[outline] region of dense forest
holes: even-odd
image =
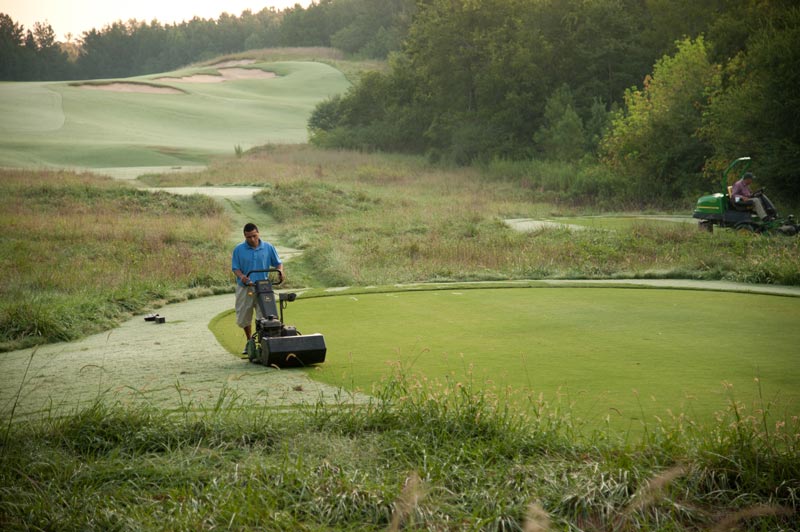
[[[658,205],[689,199],[701,191],[720,191],[720,173],[731,160],[744,155],[753,157],[759,183],[795,206],[800,199],[800,11],[792,1],[766,0],[505,0],[421,0],[401,52],[390,57],[391,71],[367,75],[345,95],[336,96],[318,106],[310,120],[311,142],[321,146],[414,152],[457,163],[496,166],[504,161],[523,161],[503,168],[521,174],[533,188],[561,188],[561,195]],[[538,178],[536,160],[567,165],[571,178],[552,186]]]
[[[26,31],[6,15],[0,15],[0,79],[13,80],[120,77],[164,71],[222,54],[257,48],[289,46],[332,46],[355,57],[388,58],[389,70],[365,74],[351,89],[320,104],[309,119],[310,141],[321,147],[424,153],[432,161],[483,165],[520,180],[525,186],[569,199],[661,205],[685,201],[698,193],[719,190],[720,173],[729,161],[743,155],[752,156],[758,183],[793,205],[800,205],[800,10],[793,0],[353,0],[321,0],[308,6],[220,16],[217,20],[194,19],[174,25],[128,21],[85,32],[71,48],[55,41],[53,29],[41,23]],[[541,173],[568,175],[554,184],[542,179]]]

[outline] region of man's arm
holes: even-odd
[[[250,283],[250,279],[239,269],[237,268],[233,270],[233,272],[237,278],[241,280],[242,284],[246,285]]]
[[[245,285],[249,284],[249,279],[244,273],[241,269],[240,261],[237,253],[238,247],[233,249],[231,263],[232,264],[231,268],[235,276]]]
[[[744,199],[748,199],[751,195],[742,181],[736,181],[733,186],[731,191],[731,195],[732,195],[734,199],[740,197]]]

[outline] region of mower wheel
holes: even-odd
[[[701,220],[698,224],[698,229],[705,232],[712,233],[713,231],[713,224],[711,221],[707,220]]]
[[[738,233],[743,234],[751,234],[756,232],[756,227],[752,224],[748,222],[741,222],[736,224],[734,228]]]
[[[248,340],[246,345],[246,349],[248,360],[252,363],[258,362],[258,349],[254,336]]]

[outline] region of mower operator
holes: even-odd
[[[752,182],[754,177],[752,173],[747,172],[739,180],[735,182],[732,188],[731,193],[735,205],[752,206],[761,220],[764,220],[768,217],[760,197],[754,197],[749,187]]]
[[[252,282],[267,279],[267,272],[255,273],[249,279],[246,273],[255,270],[266,270],[272,268],[278,269],[283,275],[283,266],[275,248],[272,244],[261,240],[257,226],[252,223],[247,223],[243,229],[245,241],[235,247],[232,254],[232,270],[237,278],[235,294],[235,309],[237,325],[243,329],[247,339],[250,339],[252,332],[252,322],[254,308],[258,316],[260,312],[253,291],[246,286]]]

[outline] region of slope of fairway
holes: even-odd
[[[287,321],[306,333],[323,332],[328,348],[327,361],[312,372],[314,378],[333,384],[369,392],[374,384],[392,375],[393,368],[428,379],[450,378],[509,393],[516,405],[526,408],[536,404],[540,393],[551,404],[559,403],[597,428],[608,418],[613,427],[638,430],[640,423],[683,413],[696,420],[710,420],[714,412],[723,410],[732,397],[749,405],[773,401],[772,414],[780,417],[800,411],[800,367],[797,363],[797,347],[800,343],[800,298],[687,290],[579,288],[503,288],[357,294],[297,300],[287,311]],[[229,328],[236,330],[231,314]]]
[[[348,82],[340,71],[321,63],[288,61],[271,63],[257,63],[235,71],[241,75],[218,82],[190,82],[179,78],[202,74],[208,79],[222,79],[225,69],[204,68],[121,80],[128,89],[138,87],[142,90],[96,90],[114,88],[111,80],[87,83],[50,82],[30,83],[0,83],[0,167],[39,167],[44,166],[96,168],[154,166],[179,166],[203,164],[211,155],[232,154],[237,146],[243,149],[268,143],[302,143],[307,140],[306,122],[315,105],[321,100],[347,90]],[[246,73],[275,73],[272,77],[247,77]],[[172,89],[173,93],[159,93],[154,89]]]

